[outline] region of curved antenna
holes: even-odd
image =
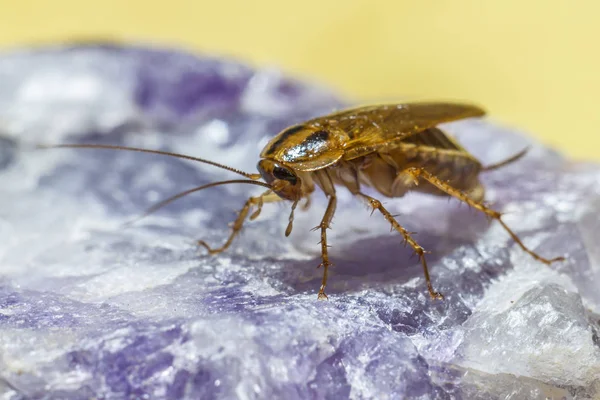
[[[272,187],[266,183],[249,180],[240,180],[232,180],[220,181],[207,184],[184,191],[174,195],[159,202],[149,208],[142,214],[138,217],[124,224],[124,226],[128,226],[153,213],[159,209],[171,203],[172,202],[189,194],[203,190],[208,188],[222,185],[238,183],[255,185],[268,188],[270,189]]]
[[[36,147],[40,149],[65,148],[77,148],[100,149],[122,150],[164,155],[200,162],[233,172],[253,180],[260,179],[260,174],[255,174],[247,173],[237,169],[205,159],[190,156],[182,154],[164,151],[153,150],[131,147],[112,145],[88,144],[60,144],[58,145],[37,145]]]

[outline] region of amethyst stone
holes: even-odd
[[[311,232],[324,211],[325,199],[318,192],[309,211],[298,213],[291,238],[283,236],[290,208],[266,204],[259,220],[249,223],[228,252],[212,258],[195,246],[197,238],[219,245],[229,233],[227,226],[247,197],[262,189],[244,185],[219,187],[188,196],[126,229],[121,225],[160,199],[195,186],[232,176],[228,172],[183,160],[145,154],[99,150],[31,151],[31,143],[105,143],[168,150],[212,159],[253,173],[262,146],[283,127],[338,108],[344,103],[325,89],[288,78],[273,70],[254,70],[234,62],[168,50],[98,45],[27,50],[0,55],[0,390],[3,399],[47,398],[290,399],[493,399],[598,398],[600,394],[600,252],[597,240],[600,229],[600,166],[573,162],[518,133],[484,119],[457,122],[444,127],[485,163],[497,162],[531,144],[532,151],[521,161],[483,176],[488,199],[526,243],[544,256],[566,255],[566,262],[547,267],[521,251],[498,224],[457,202],[413,193],[401,199],[384,199],[388,208],[428,251],[434,287],[446,295],[446,301],[432,301],[427,293],[420,265],[385,222],[342,189],[330,239],[333,268],[328,287],[329,301],[319,302],[316,295],[320,282],[318,232]]]

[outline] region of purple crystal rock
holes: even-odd
[[[286,78],[273,70],[254,70],[230,61],[195,56],[175,51],[104,45],[90,45],[15,52],[0,56],[0,389],[3,399],[47,398],[292,399],[491,399],[598,398],[600,394],[600,346],[598,319],[600,307],[600,193],[600,166],[571,162],[521,134],[484,119],[456,122],[445,127],[485,163],[497,162],[531,144],[532,151],[521,161],[484,175],[488,199],[526,243],[544,256],[566,255],[567,261],[547,267],[520,250],[499,225],[455,201],[414,194],[401,199],[385,199],[387,206],[428,251],[434,286],[446,295],[446,301],[432,301],[427,293],[420,265],[379,214],[373,214],[343,189],[330,238],[334,266],[328,287],[329,301],[316,301],[320,282],[318,232],[311,232],[324,211],[325,199],[318,192],[309,211],[298,213],[291,238],[283,237],[289,207],[267,204],[259,220],[249,223],[229,251],[217,257],[206,256],[194,243],[198,238],[219,245],[229,233],[227,225],[248,196],[262,189],[244,185],[219,187],[189,196],[126,229],[121,225],[159,200],[174,193],[215,180],[231,178],[231,173],[180,159],[136,153],[99,150],[28,151],[30,143],[94,142],[168,150],[209,158],[254,173],[259,152],[269,138],[286,126],[337,108],[343,103],[325,89]]]

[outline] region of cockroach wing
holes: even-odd
[[[326,125],[334,125],[341,130],[347,133],[348,137],[343,158],[348,160],[366,155],[373,152],[382,151],[395,145],[410,136],[422,132],[439,124],[484,115],[485,111],[474,105],[454,103],[434,102],[430,103],[413,103],[370,106],[341,111],[321,118],[322,123]]]

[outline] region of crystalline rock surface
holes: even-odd
[[[237,176],[209,166],[163,156],[102,150],[35,150],[34,143],[104,143],[168,150],[203,157],[254,173],[260,151],[268,139],[287,126],[350,104],[320,86],[291,79],[272,69],[254,70],[239,63],[163,49],[101,45],[80,45],[8,52],[0,56],[0,390],[2,399],[48,398],[335,399],[489,399],[600,398],[600,345],[598,319],[600,307],[600,218],[600,166],[568,160],[524,135],[487,118],[450,123],[443,127],[485,164],[499,161],[531,145],[529,154],[517,163],[483,175],[488,200],[527,244],[546,257],[565,256],[567,261],[547,267],[521,251],[499,225],[456,201],[415,194],[382,201],[428,251],[433,285],[447,297],[443,302],[429,299],[419,263],[385,221],[342,189],[330,236],[332,267],[326,302],[316,300],[321,277],[317,226],[326,203],[318,191],[308,212],[297,211],[293,234],[288,239],[283,235],[289,213],[289,204],[265,205],[261,218],[249,223],[227,253],[210,257],[195,245],[198,238],[219,245],[229,233],[228,226],[247,197],[263,190],[246,184],[217,187],[184,198],[129,227],[124,224],[161,199],[194,186]]]

